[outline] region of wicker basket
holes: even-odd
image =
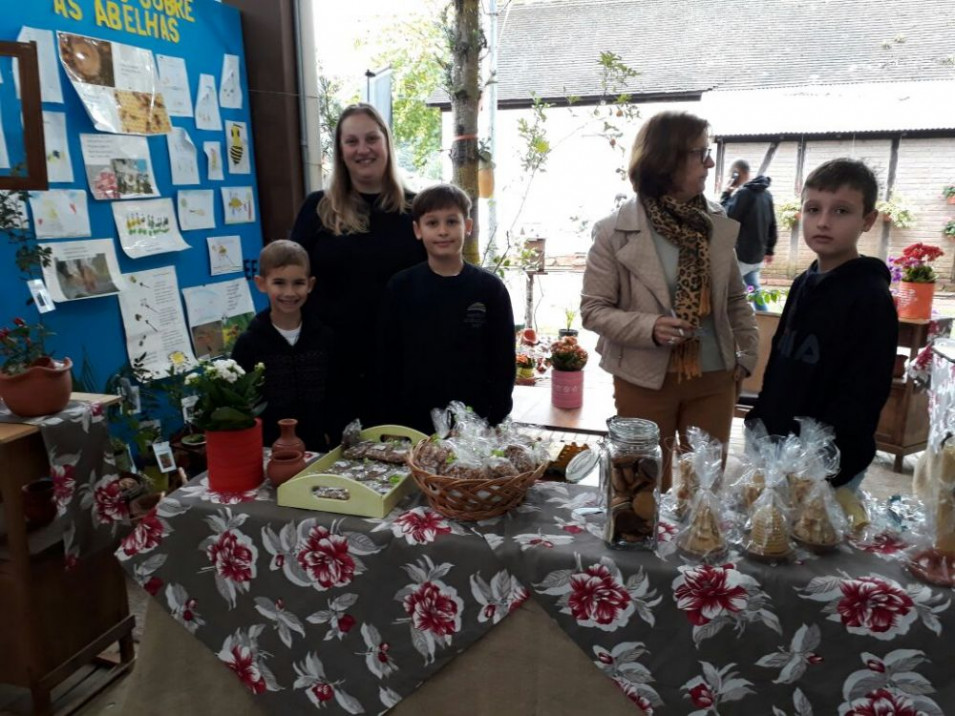
[[[478,480],[436,475],[417,466],[417,453],[423,442],[417,445],[409,454],[408,463],[415,481],[433,509],[447,517],[464,521],[478,521],[498,516],[517,506],[524,500],[527,490],[543,473],[546,463],[531,471],[512,476]]]

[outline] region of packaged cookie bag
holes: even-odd
[[[700,462],[700,470],[696,472],[698,487],[690,501],[689,513],[686,525],[677,536],[676,543],[681,553],[690,559],[708,562],[721,560],[727,553],[727,539],[723,524],[723,510],[718,491],[721,465],[720,461]]]
[[[790,537],[790,528],[786,495],[786,478],[777,463],[769,463],[766,468],[764,488],[752,506],[751,516],[748,523],[747,535],[744,539],[744,548],[748,556],[762,562],[775,563],[788,561],[793,553]]]
[[[818,554],[833,550],[842,542],[848,530],[848,521],[829,481],[829,477],[839,472],[839,452],[833,443],[804,444],[806,451],[805,461],[797,483],[800,487],[809,484],[799,501],[792,495],[794,518],[792,534],[797,541]],[[795,491],[790,482],[791,492]]]
[[[654,549],[656,542],[661,464],[661,452],[659,444],[659,429],[655,423],[643,419],[614,417],[608,420],[608,437],[603,448],[601,468],[601,488],[606,498],[606,521],[603,538],[612,548]]]
[[[691,450],[681,456],[679,462],[679,476],[675,484],[674,512],[681,519],[687,515],[693,498],[700,489],[700,475],[704,472],[716,471],[714,488],[719,489],[721,481],[723,450],[722,444],[698,427],[693,426],[687,429],[687,438]]]

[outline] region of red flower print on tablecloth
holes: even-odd
[[[490,622],[495,625],[525,602],[529,595],[528,591],[522,586],[518,580],[505,570],[501,570],[494,575],[488,584],[479,573],[471,575],[470,580],[472,594],[480,607],[478,618],[479,623]]]
[[[50,471],[54,487],[54,497],[58,515],[65,514],[67,508],[73,497],[76,486],[75,481],[75,464],[79,458],[79,454],[58,456],[55,458],[55,462],[51,464]]]
[[[157,515],[154,508],[145,515],[133,531],[122,540],[119,552],[125,559],[143,553],[148,553],[161,543],[164,533],[164,525]]]
[[[231,505],[254,501],[267,501],[275,499],[274,492],[267,480],[254,489],[244,492],[215,492],[209,488],[208,477],[203,477],[180,488],[178,492],[184,497],[191,498],[197,498],[214,504]]]
[[[390,644],[383,641],[377,628],[370,624],[363,623],[360,630],[366,649],[362,654],[365,658],[366,665],[370,672],[380,679],[385,678],[396,672],[398,668],[391,654]]]
[[[572,534],[545,534],[540,531],[533,533],[518,534],[513,537],[514,541],[521,545],[521,550],[526,551],[532,549],[551,549],[556,546],[570,544],[574,538]]]
[[[305,618],[311,624],[329,624],[329,628],[324,637],[325,642],[336,637],[340,642],[354,626],[356,621],[354,617],[346,612],[358,602],[358,595],[353,593],[346,593],[329,600],[327,608],[314,613]]]
[[[343,536],[334,534],[321,525],[316,525],[310,531],[296,556],[297,561],[302,568],[322,590],[345,585],[351,582],[355,572],[355,562],[349,553],[348,542]]]
[[[341,520],[333,521],[329,528],[315,518],[288,523],[277,533],[269,526],[262,528],[263,547],[272,555],[270,570],[282,570],[287,578],[297,586],[314,587],[318,592],[347,585],[357,576],[365,572],[365,566],[360,556],[375,554],[384,548],[375,544],[368,534],[341,530]]]
[[[849,542],[854,548],[874,554],[885,559],[891,559],[896,557],[906,550],[910,545],[897,534],[890,532],[882,532],[875,535],[861,539],[857,539],[849,538]]]
[[[257,572],[256,562],[258,557],[258,550],[251,538],[239,530],[248,518],[247,514],[233,514],[228,507],[220,509],[214,516],[206,518],[206,522],[213,529],[213,534],[200,543],[199,548],[203,550],[208,558],[214,571],[217,590],[226,600],[231,608],[235,608],[237,593],[249,591],[251,581],[255,579]]]
[[[347,693],[343,688],[344,680],[332,680],[327,677],[323,663],[314,652],[309,652],[303,661],[293,663],[296,678],[292,688],[304,690],[308,698],[316,708],[325,708],[333,699],[345,713],[356,714],[365,713],[365,709],[357,699]]]
[[[653,626],[655,619],[651,608],[661,602],[655,591],[649,588],[649,581],[642,569],[625,580],[613,559],[605,557],[598,563],[584,568],[579,554],[575,554],[576,569],[559,570],[549,573],[540,583],[533,585],[540,593],[559,596],[557,603],[563,613],[572,615],[580,627],[593,627],[604,631],[611,632],[626,625],[635,611],[643,621]]]
[[[733,564],[717,565],[700,564],[696,565],[685,565],[678,567],[680,574],[672,583],[674,598],[678,608],[684,611],[693,628],[694,644],[698,647],[703,640],[713,636],[727,625],[732,624],[740,633],[747,624],[760,623],[781,634],[782,630],[777,616],[769,609],[770,599],[754,578],[741,572]]]
[[[420,545],[433,543],[438,536],[451,533],[452,529],[448,522],[443,516],[427,507],[419,506],[402,513],[389,523],[391,530],[396,538],[404,538],[407,544]]]
[[[648,653],[642,642],[625,642],[616,645],[610,650],[598,645],[592,647],[596,658],[593,662],[597,668],[614,681],[629,699],[645,712],[646,716],[653,716],[654,708],[663,705],[663,701],[656,690],[650,685],[654,679],[649,669],[638,661],[641,656]]]
[[[170,584],[166,587],[165,594],[170,615],[191,633],[195,634],[198,628],[205,625],[205,621],[199,612],[197,601],[189,596],[185,588],[178,584]]]
[[[412,643],[417,651],[425,658],[425,663],[433,662],[437,645],[451,646],[453,635],[461,630],[461,620],[464,604],[456,589],[443,582],[442,578],[449,573],[453,565],[449,563],[436,564],[426,555],[415,563],[404,565],[404,569],[412,579],[412,583],[404,586],[395,595],[395,599],[400,602],[408,618],[397,619],[396,623],[406,622],[410,624]]]
[[[240,628],[226,639],[216,656],[233,670],[245,687],[254,694],[261,694],[267,690],[272,691],[280,690],[275,678],[264,662],[268,654],[259,651],[257,640],[264,629],[264,625],[258,624],[250,627],[247,631]]]
[[[842,623],[850,634],[868,635],[881,640],[891,640],[908,632],[913,623],[920,619],[924,625],[937,634],[941,635],[941,624],[936,616],[949,608],[951,602],[924,585],[915,583],[903,587],[891,579],[877,575],[854,578],[842,572],[842,576],[814,577],[800,593],[801,598],[825,603],[823,610],[829,620]]]
[[[795,683],[801,679],[809,666],[822,663],[823,658],[814,651],[819,645],[821,639],[818,625],[809,625],[803,624],[796,632],[791,641],[789,647],[781,647],[775,652],[765,655],[756,661],[756,665],[767,668],[780,668],[780,673],[773,683],[783,683],[788,684]]]
[[[899,649],[888,652],[883,658],[865,651],[859,657],[866,668],[853,672],[844,682],[842,692],[843,702],[839,707],[838,716],[945,716],[944,712],[934,700],[928,696],[936,691],[931,682],[915,669],[928,661],[923,651],[908,649]]]
[[[719,669],[707,662],[700,661],[704,675],[695,677],[681,686],[685,698],[689,700],[696,710],[689,712],[687,716],[706,716],[710,714],[719,714],[719,706],[726,703],[738,701],[755,692],[749,688],[753,683],[740,677],[734,670],[736,663],[728,664]]]
[[[86,484],[80,486],[80,504],[82,508],[91,511],[93,524],[97,526],[109,526],[114,533],[118,525],[122,523],[128,523],[128,504],[124,498],[118,474],[109,474],[104,476],[92,485]]]

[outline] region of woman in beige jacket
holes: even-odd
[[[710,156],[707,121],[686,113],[663,112],[646,121],[633,143],[628,173],[637,195],[595,225],[584,277],[581,307],[583,326],[597,333],[601,367],[613,375],[617,415],[650,419],[659,426],[664,457],[661,490],[669,489],[672,477],[672,454],[677,433],[685,448],[687,427],[697,426],[727,445],[740,382],[755,367],[758,336],[753,310],[746,297],[734,251],[739,224],[725,217],[722,207],[703,198],[708,171],[715,164]]]

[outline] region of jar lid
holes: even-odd
[[[574,483],[578,483],[590,474],[597,464],[599,457],[595,450],[585,449],[573,457],[568,464],[565,473],[565,477],[568,482]]]
[[[611,439],[632,443],[653,442],[659,442],[659,429],[655,422],[643,419],[614,416],[607,420],[608,431]]]

